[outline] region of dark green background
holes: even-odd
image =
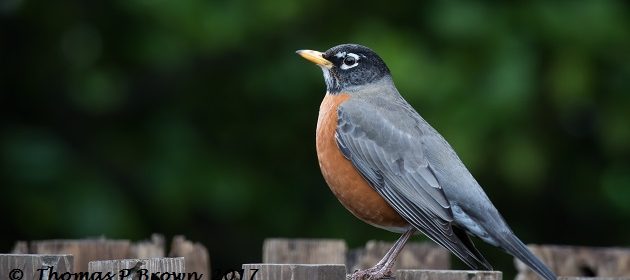
[[[236,267],[242,262],[258,262],[264,237],[318,237],[347,239],[352,248],[372,239],[394,240],[398,236],[364,224],[353,217],[332,197],[319,172],[314,147],[314,133],[319,103],[325,90],[320,69],[295,55],[294,50],[306,48],[324,50],[339,43],[354,42],[374,48],[388,64],[400,91],[414,107],[448,139],[518,235],[529,243],[623,246],[630,245],[630,11],[626,1],[537,1],[513,4],[471,1],[434,1],[426,3],[387,1],[215,1],[122,0],[110,1],[55,1],[1,0],[0,5],[0,99],[1,117],[0,154],[0,210],[3,228],[0,234],[0,251],[9,251],[15,240],[103,236],[136,240],[146,238],[152,233],[183,234],[208,246],[215,269]],[[488,246],[481,247],[498,269],[513,272],[510,257]]]

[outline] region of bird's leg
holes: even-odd
[[[397,256],[404,247],[406,243],[411,236],[415,231],[415,229],[411,228],[400,237],[388,251],[384,256],[375,266],[376,267],[380,267],[384,266],[389,260],[392,264]],[[391,255],[394,254],[393,256]]]
[[[391,269],[395,263],[395,259],[402,250],[409,239],[413,234],[415,232],[415,228],[411,227],[398,239],[392,247],[378,263],[374,267],[364,270],[360,270],[353,273],[350,277],[350,279],[355,280],[374,280],[383,278],[391,276]]]

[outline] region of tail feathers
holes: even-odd
[[[447,248],[453,253],[468,266],[475,270],[484,270],[489,271],[493,270],[491,265],[473,246],[473,250],[464,245],[465,246],[459,246],[455,247]],[[462,243],[457,245],[463,245]]]
[[[556,280],[557,276],[538,258],[528,249],[526,245],[517,238],[512,232],[506,234],[502,234],[502,236],[496,238],[499,244],[498,245],[512,255],[519,259],[533,270],[543,278],[547,280]]]
[[[468,234],[463,230],[456,226],[452,227],[454,233],[458,238],[465,249],[464,252],[466,252],[467,257],[463,258],[459,255],[458,256],[469,266],[474,269],[479,270],[493,270],[491,265],[478,250],[474,245]],[[465,258],[470,261],[464,261]]]
[[[491,265],[479,252],[472,244],[472,242],[468,236],[460,229],[454,226],[452,227],[454,235],[449,239],[442,238],[442,236],[438,235],[431,231],[427,231],[419,227],[415,227],[432,240],[451,252],[469,267],[475,270],[493,270]],[[461,236],[460,232],[463,233],[465,237]]]

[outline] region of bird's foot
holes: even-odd
[[[346,280],[368,280],[391,279],[395,279],[391,277],[392,273],[390,269],[384,266],[377,266],[363,270],[356,270],[353,274],[347,275]]]

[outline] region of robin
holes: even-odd
[[[523,262],[545,279],[556,279],[554,273],[539,260],[515,235],[447,141],[408,104],[395,87],[390,71],[381,58],[369,48],[354,44],[343,44],[332,48],[323,53],[311,50],[298,50],[299,55],[321,67],[327,90],[320,107],[316,132],[316,147],[320,168],[325,180],[336,197],[351,213],[368,224],[394,232],[403,233],[394,245],[374,267],[354,272],[351,279],[379,279],[390,276],[395,259],[411,236],[418,230],[454,254],[472,269],[491,270],[491,265],[474,246],[470,236],[475,236],[488,243],[501,248]]]

